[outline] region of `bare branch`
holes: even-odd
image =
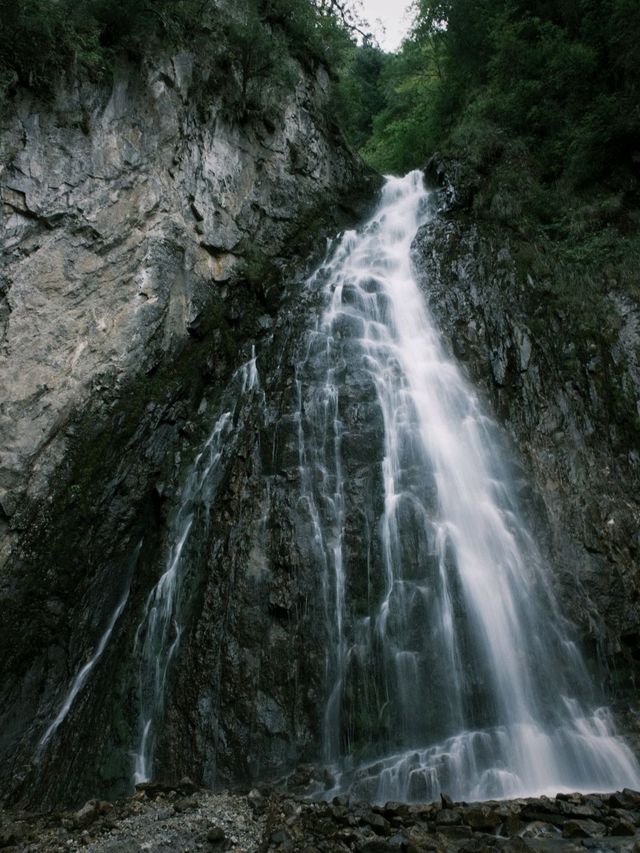
[[[346,29],[361,36],[363,40],[367,41],[372,39],[372,33],[364,29],[367,25],[366,21],[362,20],[354,11],[351,3],[346,0],[314,0],[316,6],[321,13],[325,15],[332,15],[338,19]]]

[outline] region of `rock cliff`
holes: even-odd
[[[99,791],[108,796],[131,788],[136,697],[131,650],[145,600],[163,570],[176,490],[214,420],[233,372],[248,359],[255,343],[275,360],[288,335],[276,330],[304,273],[304,259],[323,250],[324,237],[372,196],[375,181],[343,146],[328,109],[328,77],[322,67],[301,71],[275,117],[232,119],[195,56],[187,51],[139,67],[122,63],[111,86],[82,82],[58,88],[52,104],[22,93],[0,118],[0,190],[2,197],[0,292],[0,601],[3,629],[0,641],[0,787],[4,794],[38,803],[74,799]],[[245,489],[255,463],[256,429],[246,428],[223,480],[228,495],[207,530],[224,523],[227,538],[217,538],[219,553],[203,558],[195,573],[190,627],[213,634],[186,648],[179,678],[198,669],[167,711],[171,732],[157,772],[193,771],[194,752],[206,783],[243,776],[257,755],[272,770],[293,759],[311,738],[315,708],[285,718],[273,691],[296,691],[281,670],[300,639],[286,628],[291,595],[271,578],[260,580],[260,554],[246,551],[243,512],[251,504],[249,524],[261,525],[262,497]],[[242,669],[241,646],[258,655],[260,673]],[[217,725],[215,707],[228,702],[241,721],[226,715],[224,727]],[[234,581],[236,566],[256,581],[243,599],[244,576]],[[91,690],[81,689],[86,665],[91,664]],[[215,689],[219,678],[226,685],[222,699]],[[289,707],[311,702],[301,695]]]

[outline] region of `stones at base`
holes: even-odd
[[[548,822],[542,821],[531,821],[521,833],[521,837],[526,838],[537,838],[554,837],[558,835],[560,831],[556,826]]]
[[[452,808],[443,808],[436,817],[436,823],[440,826],[453,826],[462,823],[462,813],[460,809]]]
[[[604,836],[606,828],[603,824],[587,819],[585,820],[573,820],[567,821],[564,825],[562,833],[563,837],[568,838],[591,838]]]
[[[140,783],[136,785],[136,792],[149,798],[154,799],[160,795],[167,795],[171,793],[177,793],[186,796],[195,794],[198,790],[198,786],[191,780],[187,777],[183,777],[179,782],[173,784],[159,781],[153,781]]]
[[[629,820],[622,819],[615,822],[611,828],[609,834],[612,836],[634,836],[636,833],[636,827]]]
[[[266,809],[267,801],[265,797],[258,788],[256,788],[251,790],[247,796],[247,800],[254,814],[263,814]]]
[[[225,850],[230,847],[230,843],[223,829],[218,826],[212,826],[206,834],[206,839],[209,845],[217,850]]]
[[[169,790],[150,797],[139,791],[132,797],[110,803],[92,799],[76,812],[53,812],[46,814],[13,813],[0,811],[0,849],[9,853],[28,850],[32,853],[56,853],[63,850],[85,850],[89,853],[166,853],[170,851],[214,853],[225,851],[257,851],[264,839],[265,818],[252,815],[245,796],[238,794],[218,793],[197,789],[197,796],[185,796],[170,786],[163,786]],[[178,810],[176,805],[192,801],[189,808]]]
[[[0,849],[13,848],[17,848],[21,846],[27,833],[23,825],[19,823],[11,823],[0,828]]]
[[[113,805],[109,802],[92,799],[86,802],[73,816],[73,823],[75,827],[83,829],[89,826],[100,817],[104,816],[113,811]]]
[[[231,851],[235,853],[426,853],[555,853],[584,853],[588,850],[600,853],[640,853],[640,810],[634,794],[540,798],[474,803],[431,803],[415,805],[391,803],[379,806],[338,796],[330,802],[317,802],[289,794],[276,787],[261,786],[245,794],[215,794],[202,789],[187,796],[175,786],[147,784],[132,797],[112,804],[91,799],[78,811],[35,815],[0,813],[0,849],[46,853],[64,849],[85,849],[94,853],[137,853],[142,849],[156,853],[171,850]],[[595,809],[597,819],[566,817],[566,804],[577,810],[583,806]],[[533,812],[545,815],[545,820],[528,820],[525,815]],[[252,803],[264,812],[257,815]]]
[[[487,806],[477,806],[467,810],[465,814],[465,821],[473,830],[494,831],[503,823],[502,817],[494,810]]]
[[[366,823],[376,834],[385,836],[389,834],[390,830],[390,823],[383,816],[372,811],[363,818]]]
[[[575,853],[589,849],[607,853],[640,853],[640,808],[633,792],[592,796],[579,794],[479,803],[455,803],[446,797],[437,803],[411,805],[398,803],[372,806],[343,797],[336,797],[330,802],[313,802],[275,791],[271,797],[264,853],[289,850],[303,850],[333,853],[352,851],[359,853],[385,853],[389,851],[453,853],[524,853],[532,851]]]

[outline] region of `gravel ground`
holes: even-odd
[[[234,853],[252,853],[258,849],[264,830],[265,819],[253,812],[246,796],[228,793],[216,794],[201,790],[188,794],[171,790],[154,793],[139,792],[133,798],[113,804],[92,800],[76,812],[53,813],[42,817],[6,813],[0,816],[0,847],[12,851],[44,851],[48,853],[79,850],[101,853],[138,853],[143,850],[152,853],[192,853],[196,851],[230,851]]]

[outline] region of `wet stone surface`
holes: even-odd
[[[584,851],[640,851],[640,794],[626,790],[620,793],[597,795],[561,794],[554,798],[547,797],[480,803],[453,803],[445,796],[440,803],[417,805],[390,803],[382,806],[336,798],[330,803],[313,803],[282,797],[271,801],[262,851],[302,851],[306,853],[327,853],[335,851],[356,851],[370,853],[438,851],[442,853],[482,853],[490,851]]]

